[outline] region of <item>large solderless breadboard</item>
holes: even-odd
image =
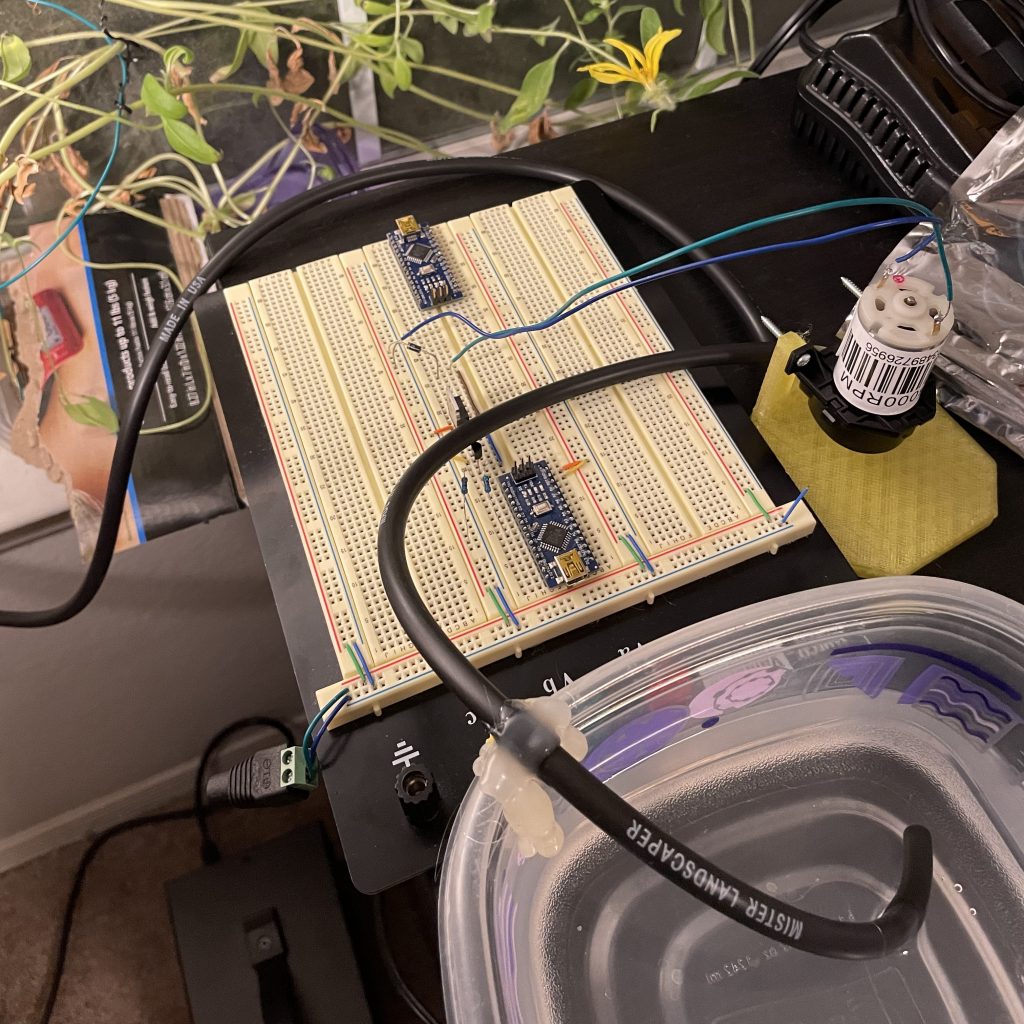
[[[388,492],[414,457],[456,421],[455,397],[480,410],[551,381],[600,365],[667,349],[670,345],[642,300],[630,290],[610,297],[548,331],[481,343],[453,367],[451,357],[475,335],[452,319],[435,323],[414,336],[421,352],[409,351],[399,337],[423,318],[381,227],[382,242],[227,289],[226,296],[279,464],[338,658],[338,679],[326,679],[317,696],[322,705],[344,684],[353,697],[336,722],[384,708],[437,682],[394,618],[382,588],[376,561],[376,529]],[[793,494],[776,503],[759,483],[687,373],[679,372],[607,389],[522,420],[495,434],[480,460],[463,457],[448,464],[419,499],[411,517],[407,547],[415,579],[429,607],[458,646],[479,665],[492,661],[807,534],[815,522],[802,504],[783,522]],[[622,269],[573,191],[565,187],[431,228],[464,297],[453,306],[477,323],[498,329],[542,319],[579,288]],[[547,459],[598,561],[598,572],[570,590],[546,587],[496,481],[516,459]]]

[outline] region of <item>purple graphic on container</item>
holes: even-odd
[[[831,655],[829,662],[830,667],[840,676],[872,698],[877,697],[888,685],[904,661],[901,657],[889,655],[860,654]]]
[[[917,703],[929,707],[939,716],[956,721],[966,733],[987,743],[1012,723],[1020,721],[1019,717],[995,697],[970,680],[941,665],[932,665],[920,674],[900,697],[900,704]]]
[[[668,707],[654,711],[624,725],[609,736],[589,753],[583,763],[598,779],[606,780],[636,764],[667,746],[680,732],[689,714],[686,707]]]
[[[696,718],[717,716],[726,711],[744,707],[759,699],[776,687],[785,673],[785,669],[762,666],[731,674],[708,686],[694,698],[690,705],[690,716]]]

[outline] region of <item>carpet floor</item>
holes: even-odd
[[[198,833],[192,819],[140,828],[109,841],[90,867],[75,917],[67,963],[51,1024],[190,1024],[191,1017],[179,967],[163,884],[199,868]],[[64,905],[85,841],[52,852],[0,876],[0,1024],[38,1024],[51,973]],[[224,855],[234,855],[311,821],[323,820],[328,835],[336,835],[325,794],[317,793],[300,805],[255,811],[225,811],[211,818],[211,829]],[[362,966],[376,1019],[389,1022],[414,1020],[385,983],[375,982],[373,963]],[[424,991],[424,1001],[441,1010],[434,954],[412,972]],[[401,889],[389,893],[390,914],[410,914]]]

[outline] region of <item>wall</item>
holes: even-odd
[[[226,722],[257,712],[293,717],[302,711],[249,514],[241,511],[118,555],[103,590],[93,604],[71,622],[45,630],[0,630],[0,748],[4,772],[0,786],[0,868],[160,802],[177,800],[187,792],[191,764],[212,734]],[[0,607],[44,607],[69,595],[82,572],[72,532],[66,531],[0,554]]]

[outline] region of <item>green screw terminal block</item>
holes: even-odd
[[[282,789],[312,791],[318,787],[318,774],[315,768],[311,771],[307,770],[306,762],[301,748],[297,746],[283,748],[280,753],[280,780]]]

